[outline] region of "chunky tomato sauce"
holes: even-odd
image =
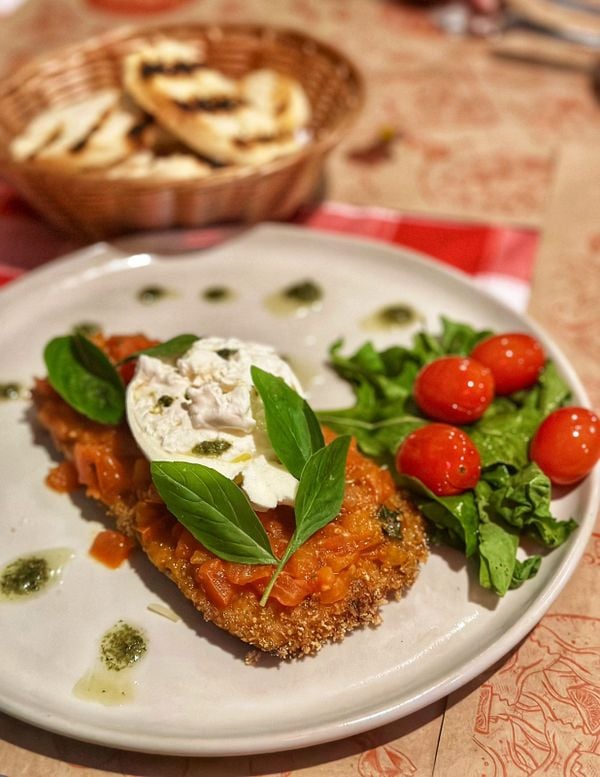
[[[179,561],[191,572],[184,585],[197,585],[217,608],[224,609],[249,592],[260,598],[273,572],[273,566],[237,564],[221,560],[201,545],[168,511],[151,482],[149,463],[141,453],[125,423],[118,427],[104,426],[84,418],[64,402],[46,380],[39,380],[34,391],[40,421],[70,461],[50,473],[49,485],[64,492],[84,486],[89,496],[102,501],[116,516],[131,515],[132,528],[151,560],[160,568],[180,568]],[[352,444],[347,459],[345,496],[339,516],[309,539],[290,559],[273,587],[270,598],[283,607],[294,607],[311,595],[317,595],[323,605],[336,602],[345,597],[353,579],[367,576],[371,570],[404,566],[410,550],[386,534],[377,516],[380,507],[385,504],[389,511],[400,513],[402,503],[389,472],[362,456]],[[274,554],[281,557],[295,528],[292,508],[281,506],[258,515],[268,535]],[[139,335],[132,337],[93,338],[115,362],[156,342]],[[333,435],[326,431],[326,439]]]

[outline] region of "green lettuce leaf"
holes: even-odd
[[[557,547],[566,541],[577,525],[575,520],[559,521],[551,514],[551,483],[537,466],[529,461],[529,445],[540,423],[547,415],[568,401],[569,389],[552,362],[548,361],[535,384],[528,389],[495,399],[482,417],[476,423],[463,427],[478,448],[482,461],[482,476],[475,489],[453,497],[437,497],[416,479],[398,475],[398,482],[411,491],[418,506],[429,521],[431,541],[442,542],[478,559],[481,585],[503,595],[537,573],[542,559],[536,554],[522,561],[516,558],[520,537],[527,536],[549,548]],[[418,409],[412,395],[416,375],[423,366],[434,359],[451,354],[468,355],[479,341],[492,334],[442,317],[440,334],[421,331],[414,336],[410,347],[395,346],[379,351],[368,341],[350,356],[342,355],[343,341],[337,341],[330,349],[331,366],[353,387],[356,402],[350,407],[319,412],[319,420],[339,433],[354,435],[362,452],[389,465],[392,471],[395,454],[406,436],[416,429],[430,422]]]

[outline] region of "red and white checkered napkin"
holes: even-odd
[[[298,215],[293,221],[309,228],[367,237],[410,248],[427,254],[470,275],[478,283],[518,310],[523,310],[527,303],[538,237],[535,231],[524,229],[464,223],[404,215],[395,211],[378,208],[364,208],[334,203],[325,203],[317,208]],[[0,285],[45,262],[78,247],[77,243],[52,229],[27,207],[8,186],[0,182]]]
[[[316,210],[299,217],[297,221],[311,228],[356,235],[380,240],[419,251],[468,274],[476,283],[519,311],[526,310],[538,240],[538,232],[529,229],[467,223],[416,216],[409,216],[389,209],[357,207],[338,203],[326,203]]]

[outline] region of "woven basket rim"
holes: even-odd
[[[236,23],[194,22],[187,24],[175,24],[150,26],[122,25],[70,43],[60,45],[34,56],[8,75],[0,76],[0,99],[13,89],[18,88],[23,80],[34,75],[44,63],[57,59],[61,59],[67,55],[88,50],[97,50],[103,46],[123,42],[136,37],[149,37],[160,34],[167,35],[177,30],[195,31],[222,31],[228,33],[244,34],[257,37],[263,34],[271,34],[276,36],[297,38],[313,44],[323,51],[328,53],[341,64],[346,65],[357,82],[357,92],[364,93],[364,79],[355,62],[337,47],[332,44],[294,27],[253,23]]]
[[[155,191],[157,187],[166,186],[177,190],[202,187],[203,189],[218,188],[236,181],[248,181],[254,178],[261,178],[280,169],[302,161],[307,158],[317,156],[335,142],[334,136],[325,143],[319,143],[317,152],[317,144],[308,143],[300,150],[275,159],[269,162],[252,165],[241,165],[229,168],[216,169],[211,175],[186,178],[150,177],[116,177],[108,176],[105,171],[97,170],[82,171],[53,169],[51,166],[43,167],[39,164],[29,162],[19,162],[0,156],[0,171],[8,177],[12,174],[29,174],[50,177],[55,181],[76,181],[83,185],[98,183],[110,183],[112,187],[141,191]]]
[[[206,178],[200,177],[186,179],[148,178],[144,179],[109,177],[106,170],[93,171],[63,170],[40,166],[39,162],[13,160],[7,144],[0,145],[0,169],[7,174],[20,172],[26,174],[50,176],[56,181],[105,182],[110,181],[111,185],[138,191],[143,189],[154,190],[158,184],[181,189],[201,186],[207,189],[272,173],[284,167],[291,166],[311,157],[322,155],[338,142],[363,108],[365,101],[365,84],[363,76],[353,61],[336,47],[293,27],[253,23],[194,22],[152,26],[122,25],[76,42],[54,48],[29,60],[8,76],[0,79],[0,104],[12,91],[22,88],[23,83],[36,76],[42,67],[67,58],[138,38],[173,35],[177,38],[177,32],[185,31],[187,37],[196,31],[201,34],[243,35],[252,37],[295,38],[303,44],[314,46],[347,70],[353,85],[353,104],[336,126],[327,130],[319,137],[310,139],[298,150],[265,163],[239,166],[216,171]]]

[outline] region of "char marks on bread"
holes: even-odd
[[[51,107],[36,117],[13,143],[11,149],[14,158],[20,161],[28,160],[66,170],[88,170],[108,167],[123,160],[146,142],[146,137],[151,131],[152,121],[145,120],[142,111],[117,89],[106,89],[83,98],[73,103]]]
[[[236,80],[207,65],[203,46],[160,37],[124,57],[122,64],[122,88],[109,88],[85,95],[69,103],[51,105],[35,117],[11,143],[11,153],[14,159],[54,170],[79,173],[106,172],[110,178],[157,179],[194,179],[207,177],[220,167],[263,164],[298,150],[309,139],[310,103],[301,85],[294,79],[266,68],[255,70]]]
[[[293,79],[269,69],[256,70],[238,80],[227,77],[215,69],[205,66],[203,50],[171,41],[163,41],[128,55],[124,64],[124,85],[133,98],[165,128],[200,155],[224,164],[253,164],[262,163],[297,150],[305,140],[303,130],[310,119],[310,105],[302,87]]]

